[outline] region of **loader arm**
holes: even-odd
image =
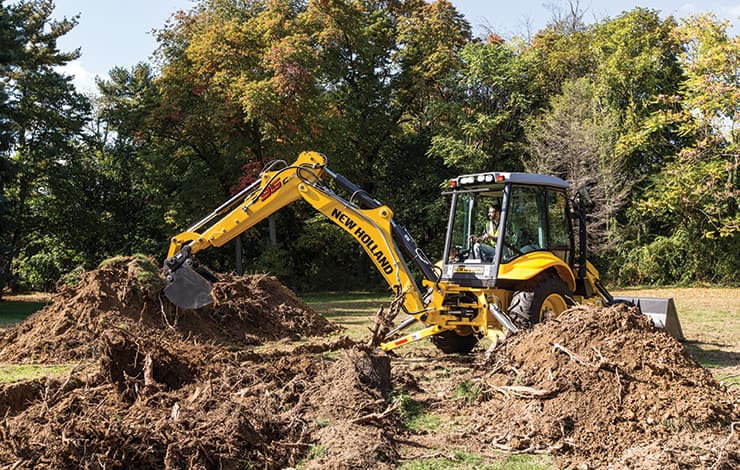
[[[393,221],[393,212],[343,177],[326,169],[326,157],[316,152],[302,152],[294,163],[276,169],[273,164],[260,174],[259,179],[191,228],[172,238],[164,268],[168,284],[164,291],[174,303],[185,308],[198,308],[211,302],[210,283],[192,270],[192,255],[211,246],[220,247],[287,205],[300,199],[304,200],[352,236],[362,247],[396,295],[404,295],[403,307],[406,312],[419,318],[426,309],[423,297],[397,245],[396,239],[406,253],[411,256],[427,278],[435,277],[432,264],[415,245],[407,232]],[[325,182],[325,177],[352,194],[352,203],[337,195]]]

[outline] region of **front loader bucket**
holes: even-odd
[[[685,340],[675,306],[673,298],[641,298],[615,297],[613,301],[622,302],[629,302],[637,306],[641,312],[651,317],[654,324],[657,328],[664,329],[673,337],[680,341]]]
[[[186,309],[197,309],[212,303],[213,301],[211,294],[212,285],[209,281],[193,270],[189,264],[183,264],[179,269],[167,275],[167,285],[164,289],[165,294],[169,300],[179,307]]]

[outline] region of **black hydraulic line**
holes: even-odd
[[[419,320],[415,317],[409,317],[401,323],[395,328],[387,333],[384,338],[387,339],[394,335],[396,333],[404,329],[418,321]]]
[[[595,287],[597,288],[607,302],[608,303],[614,302],[614,298],[597,278],[596,280],[595,278],[594,283]]]
[[[212,220],[232,210],[236,203],[240,203],[247,195],[255,191],[261,185],[261,180],[258,179],[240,191],[220,206],[214,210],[208,215],[190,227],[187,231],[194,231],[199,229]]]

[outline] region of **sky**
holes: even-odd
[[[158,45],[152,31],[163,27],[170,16],[177,11],[190,9],[195,3],[190,0],[57,0],[53,16],[54,19],[71,18],[79,14],[78,25],[58,41],[59,50],[68,51],[80,48],[81,58],[65,67],[62,72],[75,76],[75,83],[79,90],[85,92],[95,92],[94,76],[105,78],[114,66],[129,68],[143,61],[148,61]],[[553,7],[567,9],[568,0],[450,0],[466,18],[473,27],[474,34],[480,35],[489,29],[506,38],[518,35],[526,36],[543,28],[552,17]],[[585,11],[584,20],[589,23],[615,17],[638,6],[658,10],[662,16],[672,15],[678,18],[701,12],[713,12],[719,17],[729,20],[731,24],[731,33],[737,35],[740,28],[740,0],[579,0],[578,5]]]

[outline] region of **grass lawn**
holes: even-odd
[[[21,321],[36,311],[44,307],[48,303],[43,301],[11,300],[0,301],[0,328],[11,326]]]
[[[49,377],[58,376],[68,372],[73,367],[70,365],[52,365],[30,364],[17,365],[15,364],[0,364],[0,383],[21,381],[44,377]]]
[[[686,341],[683,344],[692,357],[709,369],[715,369],[719,376],[740,374],[740,288],[661,288],[659,289],[635,289],[616,291],[613,295],[641,297],[673,298]]]
[[[365,292],[351,292],[347,293],[332,292],[328,293],[321,293],[305,294],[300,297],[315,310],[331,321],[347,328],[343,333],[353,339],[360,339],[368,334],[368,329],[372,324],[377,311],[382,306],[386,309],[393,297],[389,293]]]

